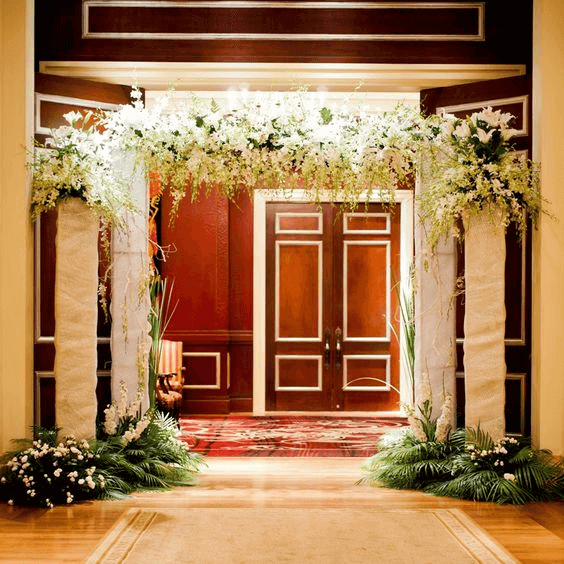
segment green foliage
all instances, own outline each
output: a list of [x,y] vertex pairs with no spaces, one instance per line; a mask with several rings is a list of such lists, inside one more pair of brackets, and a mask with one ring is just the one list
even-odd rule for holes
[[532,449],[529,438],[521,439],[506,437],[495,443],[485,432],[479,429],[468,429],[465,450],[451,459],[452,479],[447,482],[430,486],[427,491],[439,495],[478,501],[488,501],[504,504],[521,504],[533,501],[560,499],[564,496],[564,465],[554,459],[549,451]]
[[168,286],[168,280],[157,275],[151,278],[149,285],[150,308],[149,315],[151,345],[149,353],[149,360],[148,364],[149,368],[148,387],[149,400],[151,409],[155,409],[155,399],[158,370],[161,354],[161,343],[169,323],[174,313],[177,304],[171,305],[172,297],[173,283]]
[[93,448],[100,461],[100,466],[105,473],[107,486],[105,492],[105,497],[120,497],[136,490],[164,489],[173,486],[188,486],[194,484],[194,477],[203,461],[200,455],[190,452],[183,442],[176,439],[178,428],[176,422],[168,415],[156,413],[139,437],[130,442],[124,441],[122,434],[107,437],[94,443]]
[[10,504],[49,507],[60,504],[89,499],[121,498],[136,490],[166,489],[175,486],[189,486],[195,484],[195,477],[203,463],[202,457],[189,451],[185,444],[176,439],[178,428],[176,422],[169,416],[151,412],[142,419],[126,414],[115,427],[115,434],[110,435],[100,426],[100,439],[90,442],[85,440],[78,442],[70,437],[58,443],[57,430],[35,429],[36,437],[35,441],[17,441],[18,450],[4,455],[1,460],[5,465],[0,467],[0,499],[7,500]]
[[409,428],[396,437],[385,437],[378,443],[378,452],[363,465],[363,470],[370,474],[361,481],[373,484],[383,485],[397,489],[425,489],[431,484],[449,479],[451,474],[450,457],[462,451],[464,447],[464,433],[459,430],[451,434],[444,442],[430,441],[423,442],[417,439]]
[[495,443],[487,433],[479,429],[457,429],[445,442],[419,441],[410,429],[393,438],[385,437],[379,444],[379,451],[363,465],[363,470],[369,474],[360,481],[400,489],[415,489],[438,495],[477,501],[486,501],[504,504],[520,504],[536,501],[564,499],[564,464],[554,459],[549,451],[532,449],[529,439],[504,438]]

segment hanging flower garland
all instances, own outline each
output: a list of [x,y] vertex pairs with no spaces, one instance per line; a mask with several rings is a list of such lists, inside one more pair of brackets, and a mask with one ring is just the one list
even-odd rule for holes
[[67,196],[79,195],[103,218],[110,222],[119,220],[121,208],[131,207],[126,181],[115,172],[114,159],[120,150],[134,150],[147,173],[160,176],[172,196],[174,210],[186,193],[195,201],[202,190],[216,190],[228,197],[234,197],[240,190],[269,187],[276,189],[302,188],[313,203],[329,195],[353,208],[376,189],[393,201],[393,192],[415,173],[423,150],[431,163],[431,185],[420,198],[422,217],[431,219],[429,240],[432,247],[455,227],[464,210],[474,213],[495,204],[505,210],[505,223],[514,222],[523,233],[529,216],[535,222],[542,208],[538,165],[512,152],[511,139],[516,132],[509,126],[512,116],[489,108],[464,119],[449,115],[424,117],[413,107],[399,105],[392,111],[367,115],[359,110],[348,113],[316,107],[305,91],[246,105],[225,114],[214,101],[208,106],[195,97],[185,111],[167,112],[169,98],[165,97],[152,109],[145,108],[139,91],[134,89],[131,104],[97,116],[100,127],[75,128],[78,120],[89,121],[78,113],[67,114],[69,125],[54,130],[44,146],[37,148],[33,164],[32,218]]
[[167,98],[151,111],[143,106],[139,93],[135,93],[133,103],[105,116],[102,122],[112,142],[124,149],[134,149],[149,171],[157,172],[171,192],[175,208],[187,192],[196,200],[202,188],[209,190],[213,187],[227,197],[232,197],[242,189],[267,188],[283,189],[302,188],[313,202],[320,201],[322,194],[332,193],[335,198],[353,207],[360,202],[362,195],[379,189],[393,199],[393,193],[415,170],[421,140],[426,134],[426,122],[415,108],[399,105],[394,111],[371,115],[339,113],[327,108],[316,108],[304,92],[294,92],[283,99],[273,99],[245,106],[225,114],[215,102],[208,107],[196,99],[185,111],[166,113]]

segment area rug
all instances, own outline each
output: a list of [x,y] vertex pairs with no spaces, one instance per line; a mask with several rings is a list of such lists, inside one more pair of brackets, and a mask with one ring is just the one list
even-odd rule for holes
[[187,444],[193,451],[209,456],[217,456],[268,457],[272,456],[289,457],[299,456],[324,457],[367,457],[375,454],[377,441],[385,433],[408,424],[404,418],[384,417],[285,416],[270,416],[256,417],[230,416],[208,418],[202,417],[182,418],[180,422],[182,434],[179,438]]
[[462,511],[457,509],[417,509],[385,510],[374,508],[180,508],[150,509],[132,508],[126,512],[104,538],[88,559],[86,564],[152,564],[156,563],[241,564],[286,563],[322,564],[411,563],[416,564],[516,563],[515,559]]

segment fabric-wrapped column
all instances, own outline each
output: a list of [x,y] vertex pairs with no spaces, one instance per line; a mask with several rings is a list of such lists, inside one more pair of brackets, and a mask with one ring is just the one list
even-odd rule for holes
[[149,269],[148,244],[148,188],[142,168],[135,165],[135,157],[132,153],[116,154],[115,167],[129,181],[132,199],[137,209],[133,211],[123,211],[122,219],[126,229],[114,229],[112,233],[112,329],[111,340],[112,362],[112,400],[120,399],[122,381],[126,388],[128,402],[135,401],[138,391],[142,390],[142,407],[144,411],[148,406],[147,382],[148,378],[148,353],[150,345],[148,313],[150,306],[147,282]]
[[504,339],[505,329],[505,235],[501,212],[496,211],[492,214],[484,210],[481,214],[469,217],[466,221],[465,252],[465,290],[464,351],[465,381],[466,402],[465,409],[465,425],[474,427],[478,425],[495,440],[502,438],[505,430],[505,379],[506,373]]
[[55,308],[55,346],[56,352],[54,368],[56,383],[56,422],[63,436],[73,434],[79,439],[94,437],[97,408],[96,390],[97,382],[97,300],[98,278],[98,234],[99,222],[84,202],[76,197],[61,202],[58,206],[56,245]]

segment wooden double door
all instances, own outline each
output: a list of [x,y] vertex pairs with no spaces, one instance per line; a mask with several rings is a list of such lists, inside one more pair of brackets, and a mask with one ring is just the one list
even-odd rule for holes
[[395,411],[399,409],[399,395],[393,388],[399,388],[398,302],[395,287],[399,282],[400,218],[399,207],[376,204],[361,205],[355,213],[343,213],[332,204],[267,203],[266,311],[266,408],[271,411],[347,411],[362,410]]

